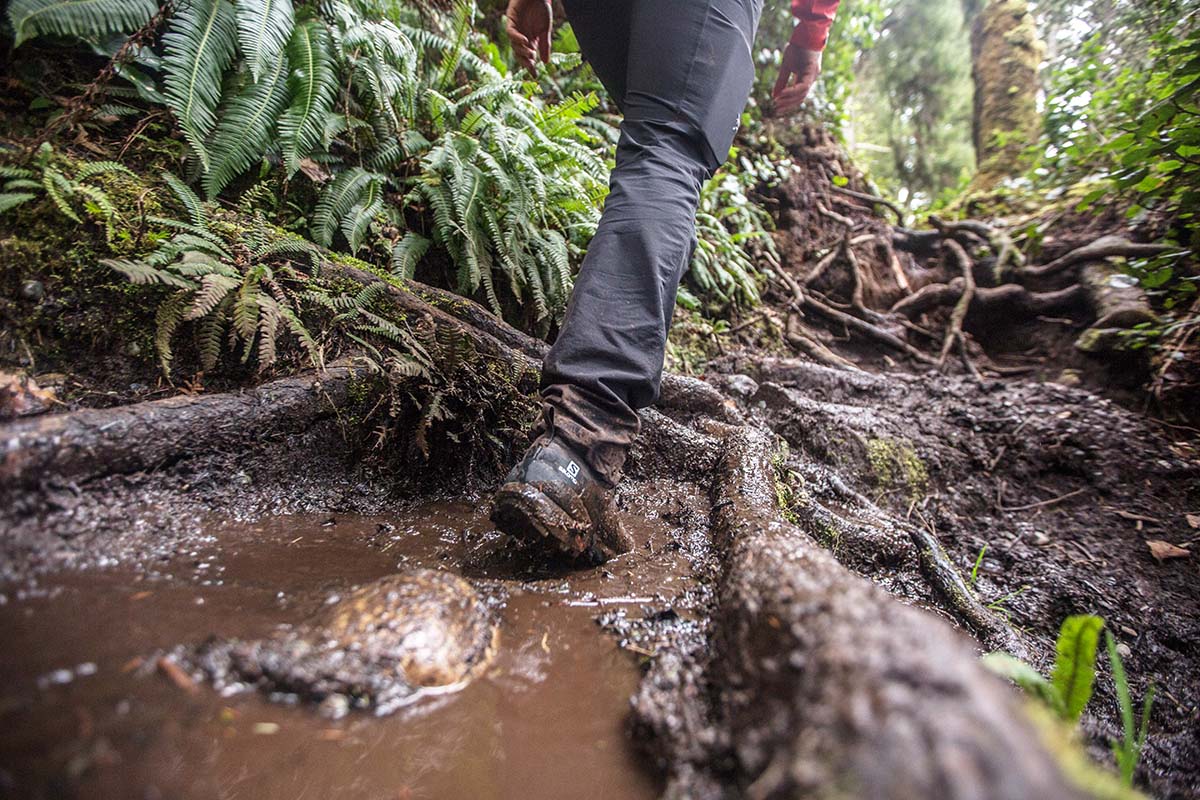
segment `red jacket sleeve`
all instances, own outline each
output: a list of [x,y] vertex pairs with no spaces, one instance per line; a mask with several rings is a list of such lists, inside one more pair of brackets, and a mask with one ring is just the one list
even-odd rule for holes
[[799,22],[789,42],[808,50],[819,51],[824,48],[828,32],[839,4],[839,0],[791,0],[792,12]]

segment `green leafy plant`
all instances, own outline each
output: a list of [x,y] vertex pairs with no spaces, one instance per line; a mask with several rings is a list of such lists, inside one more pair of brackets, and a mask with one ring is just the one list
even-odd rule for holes
[[1105,642],[1121,716],[1123,737],[1112,742],[1111,747],[1122,778],[1127,786],[1132,786],[1133,777],[1146,740],[1155,691],[1153,686],[1149,687],[1143,700],[1140,719],[1135,721],[1132,699],[1125,670],[1113,636],[1106,631]]
[[1074,615],[1066,618],[1062,624],[1056,643],[1056,656],[1051,678],[1048,680],[1029,664],[1006,653],[989,653],[982,661],[991,670],[1013,682],[1047,704],[1060,718],[1070,723],[1077,722],[1092,695],[1095,678],[1095,663],[1100,633],[1104,625],[1102,618],[1092,615]]
[[87,162],[67,170],[57,159],[53,149],[47,142],[39,147],[30,168],[6,165],[0,166],[0,180],[4,181],[0,197],[0,213],[6,212],[34,199],[43,193],[64,216],[77,223],[83,223],[85,216],[103,225],[107,240],[111,242],[114,237],[119,214],[110,196],[95,180],[98,176],[119,174],[136,180],[136,175],[123,165],[112,161]]

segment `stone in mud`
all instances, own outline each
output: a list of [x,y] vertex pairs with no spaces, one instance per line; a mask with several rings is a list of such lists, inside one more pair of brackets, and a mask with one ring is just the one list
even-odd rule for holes
[[214,640],[200,647],[191,660],[221,688],[242,684],[254,685],[271,695],[294,696],[320,704],[321,713],[339,717],[350,707],[372,709],[381,715],[392,712],[419,689],[452,686],[469,680],[486,666],[494,653],[497,628],[493,610],[467,581],[450,573],[421,569],[383,578],[360,588],[322,610],[305,622],[256,641]]

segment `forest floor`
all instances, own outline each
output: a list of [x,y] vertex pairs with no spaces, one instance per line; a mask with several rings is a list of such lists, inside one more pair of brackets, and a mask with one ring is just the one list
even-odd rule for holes
[[[79,359],[63,341],[38,341],[39,362],[12,346],[3,364],[59,391],[57,401],[14,383],[7,401],[27,412],[0,425],[0,721],[0,797],[248,794],[292,798],[300,788],[362,796],[779,796],[793,793],[912,797],[984,781],[986,797],[1122,795],[1065,754],[1050,767],[1057,734],[1028,720],[1020,697],[978,667],[979,653],[1006,648],[1048,673],[1059,625],[1068,614],[1098,613],[1120,644],[1135,701],[1154,685],[1157,696],[1137,783],[1158,798],[1200,798],[1200,594],[1195,592],[1200,519],[1200,450],[1195,429],[1144,414],[1126,362],[1085,357],[1069,344],[1093,321],[1080,300],[1053,314],[966,318],[962,365],[939,366],[813,313],[795,318],[816,249],[843,238],[840,228],[814,223],[804,177],[777,193],[783,273],[761,312],[732,334],[697,333],[695,320],[683,319],[674,339],[675,364],[701,377],[668,376],[660,404],[650,411],[617,502],[638,543],[634,552],[597,567],[555,561],[500,537],[486,521],[487,493],[522,446],[543,346],[470,304],[413,283],[389,285],[401,309],[457,343],[432,353],[453,393],[451,413],[430,423],[423,411],[437,395],[417,375],[384,381],[350,358],[313,373],[283,359],[269,380],[248,374],[177,387],[158,381],[143,352],[105,335],[102,357]],[[207,638],[253,637],[301,620],[350,588],[416,565],[460,573],[501,606],[499,655],[489,673],[456,694],[425,693],[392,717],[316,715],[292,694],[216,693],[198,671],[169,666]],[[62,235],[7,228],[0,235],[7,309],[58,304],[42,314],[95,326],[94,309],[56,272]],[[846,270],[810,284],[877,325],[889,303],[891,261],[865,259],[860,277]],[[1082,722],[1083,744],[1102,763],[1122,724],[1103,657],[1097,693]],[[389,419],[388,445],[374,450],[380,396],[409,397]],[[864,236],[892,232],[864,208],[847,227]],[[1046,255],[1046,263],[1093,238],[1082,234]],[[130,303],[124,324],[146,325],[146,309]],[[934,274],[905,255],[909,276]],[[30,279],[43,293],[16,300]],[[372,274],[330,264],[357,281]]]

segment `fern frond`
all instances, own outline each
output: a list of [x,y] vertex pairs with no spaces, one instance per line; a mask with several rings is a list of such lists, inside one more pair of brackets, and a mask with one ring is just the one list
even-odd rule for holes
[[292,0],[236,0],[236,16],[239,44],[256,82],[272,70],[294,29],[294,12]]
[[0,165],[0,179],[31,179],[37,175],[34,171],[22,168],[6,165]]
[[169,376],[173,354],[171,346],[171,341],[182,319],[188,304],[189,296],[188,292],[178,292],[159,305],[156,311],[156,329],[154,343],[164,375]]
[[280,314],[287,327],[300,342],[308,354],[313,367],[317,369],[323,369],[323,362],[320,349],[310,333],[299,318],[292,310],[285,307],[280,307]]
[[189,290],[197,289],[196,283],[166,270],[159,270],[145,263],[126,259],[103,259],[100,263],[126,276],[134,284],[161,284]]
[[14,48],[32,38],[43,35],[90,37],[122,31],[133,31],[145,25],[158,11],[158,0],[12,0],[8,9],[8,17],[15,35]]
[[393,247],[391,255],[391,268],[393,273],[402,278],[410,279],[414,276],[416,267],[431,245],[431,241],[425,237],[410,231],[403,236]]
[[67,201],[65,197],[74,194],[74,185],[56,170],[47,167],[43,174],[43,186],[47,194],[61,213],[78,223],[82,223],[81,219]]
[[19,192],[15,193],[4,193],[0,194],[0,214],[8,211],[34,198],[34,194],[26,192]]
[[337,86],[337,81],[329,35],[324,25],[317,21],[309,21],[296,27],[292,34],[287,50],[292,72],[287,80],[292,102],[279,120],[279,130],[287,174],[290,178],[298,169],[300,160],[314,150],[321,141],[326,117],[332,109]]
[[183,320],[194,320],[207,316],[230,294],[231,290],[240,285],[240,281],[222,274],[208,273],[201,278],[201,287],[197,290]]
[[341,223],[341,229],[353,252],[358,251],[373,219],[383,209],[383,196],[382,181],[372,180],[366,187],[364,192],[351,208]]
[[108,161],[98,161],[83,164],[75,175],[75,181],[80,182],[96,175],[103,174],[122,174],[133,179],[137,180],[138,176],[128,168],[118,162]]
[[197,325],[196,337],[201,369],[206,372],[213,370],[219,362],[226,331],[228,316],[228,310],[232,295],[226,294],[216,308],[202,317]]
[[259,313],[258,299],[261,295],[261,288],[258,282],[262,270],[255,268],[246,278],[238,292],[233,311],[233,318],[234,330],[248,345],[253,338],[258,327]]
[[230,101],[211,139],[209,168],[203,179],[205,191],[210,200],[214,199],[232,179],[247,169],[272,143],[275,124],[287,101],[286,56],[281,52],[270,70],[257,83],[249,84]]
[[206,210],[198,195],[180,179],[171,173],[162,172],[161,177],[175,195],[189,215],[192,224],[203,228],[207,228],[208,223]]
[[312,230],[314,240],[323,245],[329,246],[341,220],[344,219],[368,185],[379,177],[359,167],[352,167],[340,173],[322,192],[313,217]]
[[162,63],[165,73],[165,95],[168,105],[176,116],[189,143],[198,156],[205,171],[210,167],[206,141],[217,120],[216,112],[221,96],[223,74],[235,55],[237,35],[234,9],[228,0],[185,0],[173,15],[168,32],[163,36],[164,52]]
[[263,294],[258,297],[258,304],[260,311],[258,330],[258,339],[257,358],[259,371],[275,362],[277,358],[277,346],[278,326],[281,316],[280,307],[276,300],[268,295]]

